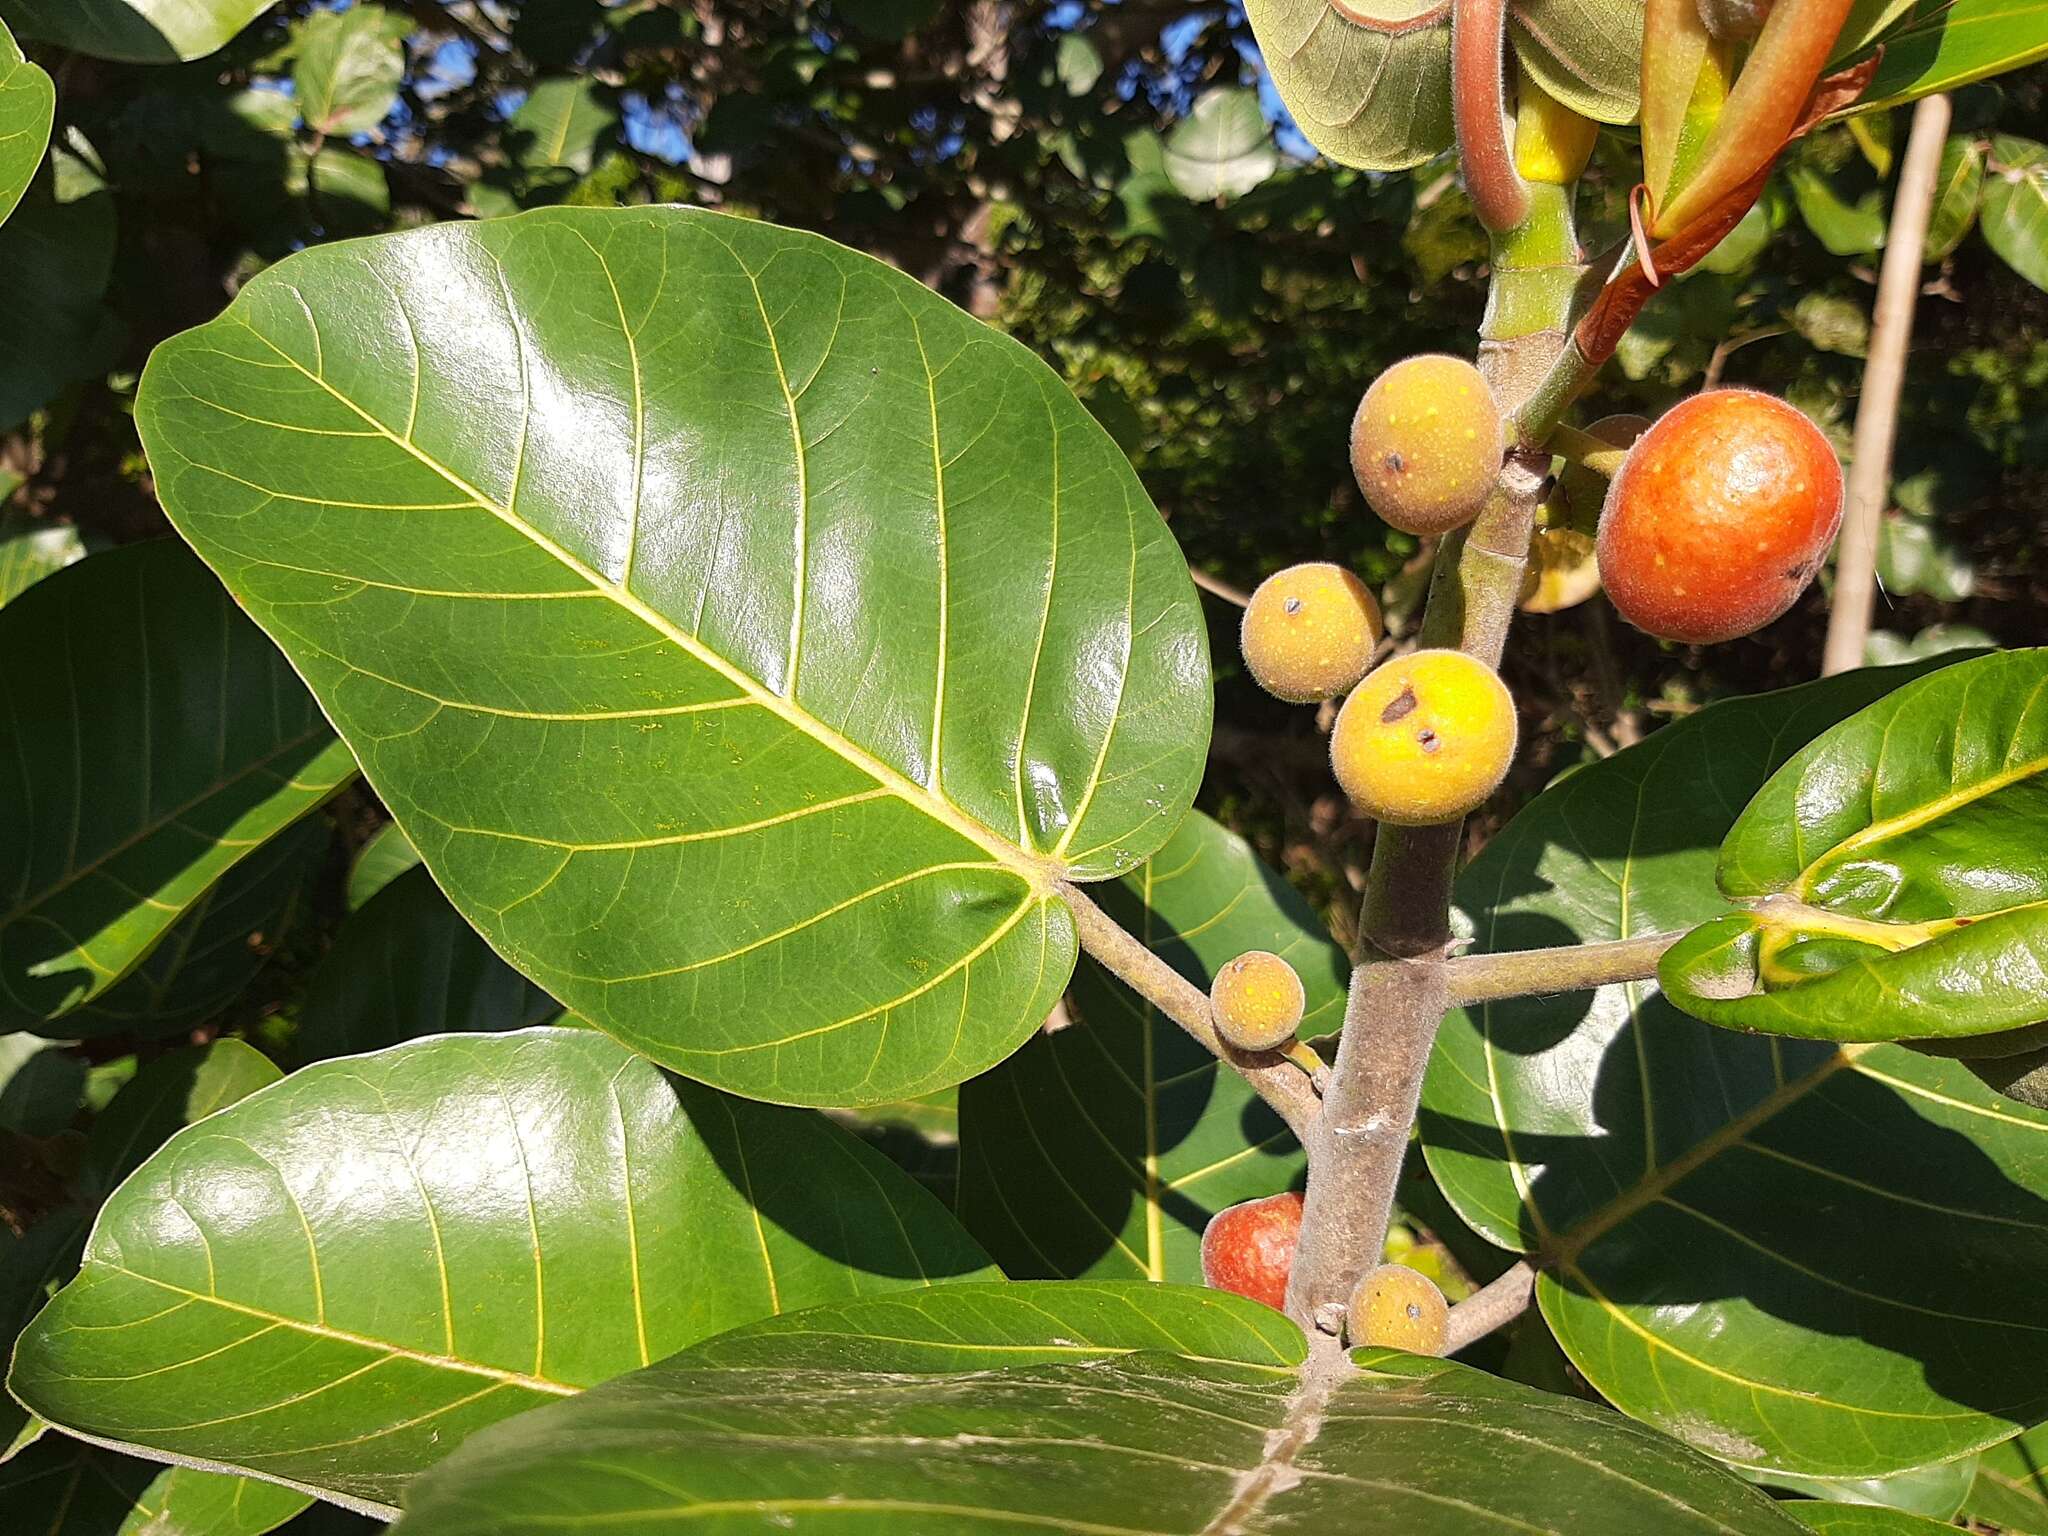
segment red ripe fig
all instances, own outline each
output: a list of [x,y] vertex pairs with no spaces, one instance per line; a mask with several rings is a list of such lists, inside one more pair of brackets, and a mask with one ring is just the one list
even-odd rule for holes
[[1746,389],[1720,389],[1695,395],[1671,409],[1637,440],[1610,487],[1598,527],[1597,554],[1601,582],[1618,611],[1636,627],[1659,637],[1693,643],[1717,643],[1750,634],[1784,614],[1814,577],[1840,525],[1844,483],[1839,461],[1823,434],[1800,411],[1774,396]]
[[1201,1246],[1202,1268],[1205,1284],[1259,1301],[1277,1309],[1282,1308],[1302,1222],[1303,1196],[1296,1191],[1232,1205],[1213,1216],[1204,1230]]

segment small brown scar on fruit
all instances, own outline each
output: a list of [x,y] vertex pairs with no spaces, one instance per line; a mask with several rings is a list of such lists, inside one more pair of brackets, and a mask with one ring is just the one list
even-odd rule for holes
[[1425,728],[1417,732],[1417,740],[1425,752],[1434,752],[1439,749],[1440,743],[1438,736],[1432,729]]
[[1384,465],[1389,471],[1397,474],[1403,471],[1405,467],[1404,459],[1399,452],[1389,452],[1384,459]]
[[1283,608],[1286,613],[1291,614],[1299,612],[1303,606],[1300,598],[1290,597],[1284,600]]
[[1412,685],[1404,687],[1401,693],[1384,707],[1380,718],[1382,724],[1393,724],[1404,718],[1420,705]]

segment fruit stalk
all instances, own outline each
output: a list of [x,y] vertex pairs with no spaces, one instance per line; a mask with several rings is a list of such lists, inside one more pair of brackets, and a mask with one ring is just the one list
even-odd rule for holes
[[[1305,1137],[1309,1171],[1303,1226],[1287,1296],[1287,1311],[1312,1335],[1341,1330],[1346,1303],[1363,1275],[1379,1264],[1427,1062],[1448,1003],[1445,952],[1450,941],[1449,906],[1463,823],[1421,827],[1379,826],[1360,919],[1361,964],[1354,970],[1343,1030],[1319,1115]],[[1481,366],[1504,410],[1521,417],[1529,389],[1548,375],[1566,343],[1585,270],[1573,219],[1574,185],[1530,184],[1526,217],[1494,240],[1492,288],[1482,330]],[[1472,525],[1441,542],[1420,637],[1423,647],[1453,647],[1497,667],[1520,592],[1536,513],[1549,469],[1550,453],[1542,449],[1510,451],[1491,499]],[[1540,444],[1563,404],[1532,438]]]

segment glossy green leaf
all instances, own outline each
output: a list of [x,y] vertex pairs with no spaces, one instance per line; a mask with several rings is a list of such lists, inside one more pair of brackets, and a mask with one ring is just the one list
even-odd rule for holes
[[1779,1473],[1750,1474],[1753,1481],[1806,1498],[1844,1504],[1881,1507],[1936,1520],[1948,1520],[1960,1511],[1978,1475],[1979,1457],[1971,1455],[1883,1478],[1840,1480],[1805,1478]]
[[591,168],[599,141],[609,138],[617,129],[618,113],[591,79],[578,75],[541,80],[511,118],[507,144],[518,164],[528,169],[563,167],[586,174]]
[[1223,1294],[1135,1283],[1063,1282],[950,1287],[912,1299],[824,1308],[730,1335],[478,1437],[415,1484],[396,1536],[512,1536],[583,1528],[639,1536],[739,1521],[784,1531],[964,1533],[1034,1529],[1113,1536],[1312,1531],[1321,1536],[1465,1536],[1480,1529],[1599,1536],[1695,1530],[1733,1536],[1789,1536],[1796,1530],[1768,1499],[1677,1445],[1588,1404],[1551,1396],[1443,1361],[1370,1351],[1322,1400],[1296,1394],[1305,1341],[1279,1314]]
[[[1236,1072],[1220,1071],[1210,1053],[1090,960],[1076,971],[1070,1001],[1077,1018],[1069,1027],[1037,1036],[1016,1055],[962,1088],[962,1188],[957,1208],[969,1228],[1013,1278],[1145,1278],[1198,1284],[1200,1235],[1215,1210],[1298,1184],[1304,1157],[1293,1136]],[[1348,962],[1311,909],[1244,841],[1207,817],[1194,812],[1148,864],[1098,893],[1105,910],[1206,992],[1217,968],[1250,948],[1281,953],[1301,974],[1307,998],[1303,1037],[1329,1035],[1342,1020]]]
[[323,864],[332,834],[321,818],[308,818],[270,841],[233,868],[201,896],[139,965],[105,994],[65,1015],[61,1027],[67,1035],[86,1039],[108,1033],[160,1038],[211,1020],[237,1000],[266,963],[275,944],[295,925],[309,900],[309,887]]
[[0,270],[8,277],[8,323],[0,329],[0,432],[16,427],[70,384],[105,371],[112,364],[121,331],[102,301],[114,257],[116,230],[114,200],[105,190],[89,190],[67,199],[57,198],[46,180],[35,185],[0,231]]
[[[2048,1255],[2048,1118],[1998,1098],[1960,1065],[1893,1046],[1847,1047],[1746,1036],[1689,1020],[1646,983],[1479,1007],[1447,1020],[1425,1087],[1421,1125],[1430,1169],[1462,1217],[1497,1244],[1543,1256],[1538,1303],[1575,1366],[1615,1406],[1718,1456],[1750,1467],[1829,1477],[1882,1476],[1973,1452],[2048,1414],[2048,1333],[2037,1304]],[[1752,795],[1798,748],[1925,668],[1850,673],[1799,689],[1718,703],[1560,781],[1511,822],[1461,875],[1457,890],[1485,950],[1517,949],[1687,929],[1719,909],[1713,866],[1724,836]]]
[[1824,1536],[1938,1536],[1941,1532],[1953,1536],[1956,1527],[1937,1520],[1897,1510],[1865,1505],[1850,1505],[1795,1499],[1784,1504],[1783,1510],[1807,1528]]
[[515,1030],[548,1022],[561,1015],[561,1005],[501,960],[453,908],[424,868],[414,867],[388,884],[349,919],[308,981],[292,1051],[296,1060],[309,1061],[377,1049],[432,1034]]
[[216,51],[273,4],[275,0],[0,0],[0,15],[22,35],[50,42],[99,58],[155,64],[194,59]]
[[2048,289],[2048,148],[2035,142],[2001,135],[1992,141],[1991,156],[1996,165],[1984,183],[1980,223],[1985,240],[2007,265],[2037,287]]
[[1985,1451],[1979,1459],[1978,1475],[1963,1510],[1973,1520],[1996,1526],[2008,1536],[2048,1536],[2048,1428],[2040,1428],[2015,1437]]
[[2048,56],[2048,4],[2041,0],[1918,0],[1905,22],[1882,38],[1883,52],[1877,72],[1855,110],[1886,109],[1928,94],[1953,90],[1971,82],[2014,69]]
[[1925,261],[1938,262],[1953,252],[1975,223],[1983,190],[1985,145],[1973,136],[1955,135],[1945,141],[1937,173],[1935,197],[1924,245]]
[[23,1333],[8,1384],[17,1397],[60,1427],[159,1459],[225,1466],[379,1511],[393,1505],[407,1478],[478,1428],[663,1356],[726,1328],[790,1308],[984,1272],[981,1253],[929,1195],[820,1116],[747,1103],[678,1083],[594,1031],[541,1029],[503,1036],[445,1036],[307,1068],[174,1137],[110,1197],[87,1244],[82,1272]]
[[[54,85],[46,71],[27,61],[5,25],[0,23],[0,222],[4,222],[28,187],[47,147],[54,114]],[[4,587],[0,587],[0,600],[4,600]]]
[[340,11],[316,11],[294,23],[292,30],[294,98],[306,126],[314,133],[342,137],[369,132],[381,123],[396,101],[406,62],[401,42],[407,23],[374,4],[361,3]]
[[395,823],[386,823],[362,846],[351,867],[347,882],[346,899],[350,911],[358,910],[382,888],[420,862],[418,853]]
[[40,582],[0,611],[0,653],[45,655],[49,665],[0,671],[0,786],[0,994],[0,1025],[44,1027],[105,993],[137,966],[179,918],[234,866],[323,801],[353,774],[355,765],[274,648],[239,613],[207,572],[172,541],[108,550]]
[[1981,656],[1899,689],[1822,735],[1785,763],[1757,793],[1727,835],[1716,872],[1720,889],[1746,907],[1696,929],[1666,954],[1658,972],[1666,994],[1689,1013],[1721,1025],[1817,1039],[1860,1041],[1978,1036],[2020,1028],[2048,1018],[2048,842],[2036,834],[2048,821],[2048,648]]
[[78,530],[72,525],[0,515],[0,606],[12,600],[38,580],[84,558],[87,551]]
[[1210,706],[1204,631],[1184,562],[1115,445],[1040,361],[898,272],[811,235],[689,209],[556,210],[303,252],[248,282],[224,316],[157,349],[143,380],[137,419],[170,517],[298,665],[444,890],[500,953],[574,1011],[674,1069],[759,1098],[847,1105],[915,1096],[966,1078],[1012,1052],[1048,1013],[1073,964],[1073,927],[1052,877],[1104,878],[1143,861],[1182,818],[1202,769]]
[[1187,116],[1164,138],[1164,165],[1167,176],[1184,195],[1195,201],[1224,200],[1244,195],[1272,175],[1279,165],[1279,155],[1255,89],[1217,86],[1197,97]]

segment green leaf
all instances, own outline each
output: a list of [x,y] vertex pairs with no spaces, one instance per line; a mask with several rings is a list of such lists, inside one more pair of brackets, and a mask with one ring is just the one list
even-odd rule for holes
[[275,0],[0,0],[0,13],[22,35],[49,42],[95,57],[136,63],[159,64],[194,59],[216,51],[273,4]]
[[1955,1527],[1944,1522],[1897,1510],[1870,1506],[1795,1500],[1781,1506],[1786,1513],[1822,1536],[1939,1536],[1941,1532],[1954,1536]]
[[49,665],[0,671],[0,761],[10,763],[0,804],[0,982],[0,1025],[39,1028],[106,994],[144,959],[175,922],[233,867],[327,798],[354,773],[354,764],[282,659],[197,562],[172,541],[111,549],[47,578],[0,611],[0,654],[47,656]]
[[1991,153],[1999,168],[1987,176],[1982,197],[1981,226],[1985,241],[2011,268],[2037,287],[2048,289],[2048,148],[2032,141],[2001,136],[1993,140]]
[[[1070,1001],[1079,1019],[1069,1027],[1036,1037],[1008,1061],[962,1087],[962,1219],[1009,1274],[1019,1278],[1117,1278],[1200,1283],[1199,1242],[1205,1225],[1217,1209],[1299,1184],[1304,1157],[1293,1136],[1236,1072],[1220,1071],[1210,1053],[1090,960],[1076,971]],[[1342,1019],[1348,963],[1310,907],[1236,835],[1194,812],[1147,865],[1097,893],[1103,908],[1206,993],[1216,969],[1248,949],[1268,949],[1288,959],[1303,979],[1307,1005],[1301,1035],[1311,1039],[1334,1032]]]
[[5,221],[29,186],[47,148],[54,114],[54,85],[46,71],[27,61],[5,25],[0,23],[0,223]]
[[1852,203],[1820,169],[1807,163],[1790,166],[1785,174],[1802,219],[1827,250],[1841,256],[1869,254],[1883,246],[1887,225],[1886,208],[1881,190],[1866,191]]
[[1722,892],[1747,908],[1703,925],[1666,953],[1659,974],[1666,993],[1690,1014],[1721,1025],[1817,1039],[1861,1041],[1981,1036],[2031,1025],[2048,1015],[2048,850],[2036,833],[2048,816],[2048,649],[1983,655],[1901,688],[1824,734],[1786,762],[1752,799],[1727,835],[1716,874]]
[[561,1005],[502,961],[452,907],[424,868],[415,867],[390,882],[345,923],[332,947],[309,979],[292,1050],[297,1061],[309,1061],[377,1049],[432,1034],[517,1030],[558,1018]]
[[347,904],[350,911],[358,910],[383,887],[420,862],[418,853],[395,823],[386,823],[363,845],[350,869],[346,893]]
[[1883,109],[2017,68],[2048,56],[2048,4],[2042,0],[1917,0],[1907,21],[1882,39],[1883,52],[1879,68],[1855,110]]
[[1607,124],[1627,125],[1638,117],[1645,8],[1643,0],[1509,0],[1509,35],[1517,60],[1552,95],[1581,114]]
[[1978,1522],[1995,1526],[2010,1536],[2048,1536],[2048,1428],[2041,1428],[2015,1437],[1985,1451],[1979,1459],[1978,1475],[1964,1506],[1964,1513]]
[[477,1437],[413,1486],[397,1536],[522,1536],[586,1523],[629,1536],[690,1528],[740,1512],[763,1527],[794,1531],[954,1533],[1034,1529],[1115,1536],[1294,1530],[1326,1536],[1461,1536],[1491,1528],[1607,1536],[1688,1529],[1757,1536],[1795,1531],[1769,1500],[1683,1448],[1591,1405],[1551,1396],[1443,1361],[1372,1350],[1320,1392],[1296,1397],[1304,1339],[1281,1315],[1217,1292],[1129,1283],[1065,1282],[948,1287],[914,1298],[824,1308],[733,1334]]
[[1803,1497],[1842,1504],[1876,1506],[1937,1520],[1948,1520],[1960,1511],[1978,1474],[1979,1457],[1971,1455],[1879,1479],[1835,1480],[1796,1477],[1780,1473],[1751,1474],[1753,1480]]
[[165,1468],[62,1437],[48,1436],[0,1469],[0,1503],[20,1522],[19,1530],[45,1536],[262,1536],[303,1511],[311,1501],[308,1495],[257,1481],[181,1467]]
[[66,199],[53,196],[48,184],[37,184],[0,231],[0,268],[8,280],[8,323],[0,329],[0,432],[16,427],[66,386],[106,370],[113,362],[120,328],[102,302],[114,256],[116,224],[113,196],[99,189]]
[[395,103],[405,67],[402,23],[394,30],[399,19],[374,4],[358,3],[343,11],[316,11],[292,24],[294,98],[307,127],[317,134],[342,137],[366,133],[380,125]]
[[1879,527],[1878,574],[1883,590],[1894,595],[1927,594],[1945,602],[1959,602],[1971,595],[1975,587],[1975,573],[1968,556],[1933,520],[1887,513]]
[[323,864],[331,838],[330,828],[317,817],[291,827],[233,868],[199,898],[156,947],[129,974],[99,998],[63,1016],[64,1033],[81,1039],[117,1033],[156,1039],[212,1020],[239,998],[268,960],[279,939],[294,926],[305,906],[309,885]]
[[1090,91],[1103,74],[1105,66],[1100,52],[1089,38],[1080,33],[1069,31],[1060,36],[1055,55],[1055,75],[1069,96],[1081,96]]
[[1216,87],[1198,96],[1187,116],[1167,134],[1164,143],[1165,174],[1183,195],[1194,201],[1226,200],[1244,195],[1272,175],[1279,165],[1279,155],[1255,90],[1237,87]]
[[[2048,1414],[2048,1336],[2038,1314],[2039,1277],[2048,1264],[2048,1118],[1999,1099],[1958,1064],[1892,1046],[1849,1048],[1746,1036],[1691,1021],[1645,984],[1478,1007],[1447,1020],[1426,1082],[1421,1123],[1429,1167],[1463,1219],[1498,1244],[1542,1256],[1538,1303],[1575,1366],[1617,1408],[1745,1467],[1829,1477],[1883,1476],[1975,1451]],[[1752,794],[1803,744],[1925,668],[1857,672],[1783,692],[1718,703],[1560,781],[1511,822],[1459,877],[1459,903],[1477,918],[1478,948],[1500,951],[1687,929],[1721,908],[1712,873],[1722,839]]]
[[507,148],[516,161],[529,170],[563,166],[581,174],[590,171],[598,143],[614,134],[619,115],[599,86],[586,76],[563,76],[541,80],[513,115],[508,123]]
[[1247,0],[1246,12],[1273,84],[1309,143],[1339,165],[1390,171],[1418,165],[1451,144],[1449,6],[1445,0],[1379,0],[1371,6],[1330,4],[1330,0]]
[[78,530],[73,525],[0,515],[0,606],[12,600],[38,580],[85,557],[87,550]]
[[918,1096],[981,1071],[1015,1050],[1051,1009],[1072,967],[1074,929],[1053,878],[1101,879],[1143,862],[1182,818],[1202,769],[1211,705],[1204,628],[1184,562],[1122,455],[1046,366],[905,275],[816,237],[696,210],[552,210],[481,224],[448,224],[297,255],[250,280],[222,318],[159,347],[143,379],[137,420],[170,517],[299,667],[443,889],[497,951],[576,1012],[675,1070],[754,1097],[850,1105]]
[[1985,145],[1973,136],[1956,135],[1946,139],[1937,173],[1936,190],[1924,247],[1924,259],[1930,263],[1942,261],[1955,250],[1976,221],[1984,183]]
[[85,1060],[50,1041],[25,1032],[0,1035],[0,1128],[36,1138],[52,1137],[69,1126],[81,1103],[86,1070]]
[[9,1388],[55,1425],[157,1458],[218,1464],[387,1514],[408,1478],[478,1428],[782,1309],[986,1273],[981,1253],[929,1195],[821,1116],[751,1104],[666,1079],[651,1065],[591,1030],[538,1029],[504,1036],[444,1036],[308,1068],[175,1136],[110,1197],[87,1243],[83,1271],[22,1334]]

